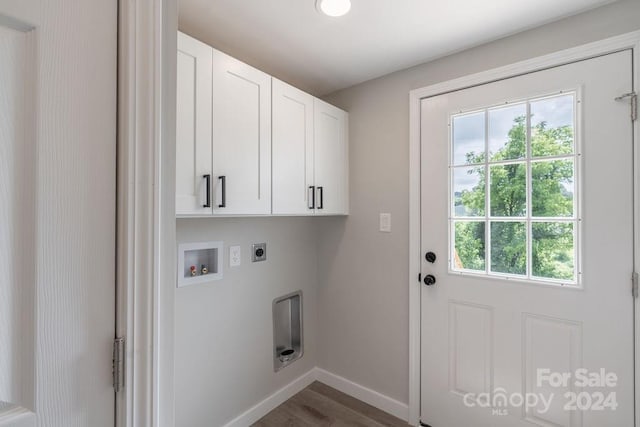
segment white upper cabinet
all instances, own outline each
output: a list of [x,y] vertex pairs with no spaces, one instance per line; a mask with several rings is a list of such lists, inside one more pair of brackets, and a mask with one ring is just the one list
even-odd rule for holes
[[214,189],[213,214],[234,215],[271,214],[271,77],[266,74],[223,53],[213,50],[213,173],[212,184]]
[[347,113],[291,86],[273,78],[273,147],[272,151],[273,167],[273,215],[340,215],[348,213],[348,178],[347,173],[348,155],[347,132]]
[[347,113],[266,74],[182,33],[178,33],[177,72],[176,179],[176,212],[177,216],[257,215],[343,215],[348,213],[348,174]]
[[211,214],[210,191],[207,195],[207,183],[213,184],[211,156],[212,142],[212,48],[203,43],[184,34],[178,32],[177,73],[176,161],[176,214],[181,215],[196,215]]
[[274,78],[273,82],[272,133],[273,137],[272,144],[272,202],[273,214],[284,215],[306,215],[314,213],[313,199],[314,195],[314,158],[313,153],[314,97],[302,91]]
[[348,126],[348,114],[344,111],[318,99],[314,99],[314,169],[315,199],[316,215],[335,215],[348,214],[348,138],[347,134]]

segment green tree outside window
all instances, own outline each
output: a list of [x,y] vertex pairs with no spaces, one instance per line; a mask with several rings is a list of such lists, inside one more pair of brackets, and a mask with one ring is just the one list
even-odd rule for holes
[[[534,219],[531,231],[532,246],[531,257],[531,274],[536,277],[568,280],[574,279],[574,222],[545,221],[544,218],[573,218],[574,162],[573,157],[544,160],[545,157],[571,155],[573,151],[574,134],[572,126],[548,127],[546,122],[540,122],[531,128],[531,214]],[[507,164],[492,165],[491,162],[499,162],[508,159],[521,159],[527,156],[527,124],[524,115],[514,118],[514,124],[509,131],[507,143],[495,153],[490,153],[489,175],[490,215],[494,217],[525,218],[527,209],[527,169],[525,161]],[[491,271],[521,275],[526,274],[526,221],[492,221],[489,228],[491,235]],[[455,264],[458,269],[485,270],[485,236],[486,230],[484,221],[461,222],[454,223],[455,243]],[[456,195],[456,202],[470,212],[485,212],[486,180],[485,153],[469,152],[466,156],[467,165],[477,165],[469,168],[467,173],[479,176],[477,185]]]

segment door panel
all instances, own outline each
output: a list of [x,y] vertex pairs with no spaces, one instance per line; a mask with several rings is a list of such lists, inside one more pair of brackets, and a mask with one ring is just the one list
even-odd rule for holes
[[[177,68],[176,173],[176,215],[200,214],[211,214],[212,154],[212,48],[199,41],[179,32],[178,37]],[[205,190],[209,179],[209,193]]]
[[35,147],[28,129],[35,125],[35,118],[31,110],[29,89],[33,84],[33,76],[30,71],[35,66],[33,54],[34,43],[33,29],[16,29],[0,25],[0,83],[2,90],[2,102],[0,106],[0,237],[0,319],[0,400],[0,422],[12,411],[15,417],[26,418],[24,422],[34,423],[35,391],[33,384],[35,376],[35,272],[31,263],[35,250],[35,236],[33,228],[35,221],[35,165],[32,160],[35,156]]
[[[271,214],[271,77],[264,73],[222,53],[213,50],[213,164],[215,195],[213,206],[214,214]],[[225,202],[223,207],[222,198],[223,189]]]
[[[422,287],[421,419],[432,426],[498,426],[537,425],[572,426],[633,425],[633,303],[630,278],[633,270],[632,128],[627,104],[614,101],[615,96],[632,91],[631,52],[626,51],[422,100],[422,173],[421,182],[423,255],[430,250],[439,256],[433,265],[423,259],[422,272],[436,276],[436,285]],[[569,127],[553,125],[561,114],[571,118],[578,152],[575,167],[553,162],[565,155],[540,161],[535,143],[544,143],[561,154],[562,132]],[[566,392],[594,394],[614,392],[618,405],[615,410],[565,410]],[[575,371],[581,367],[596,373],[602,368],[617,375],[616,387],[579,387]],[[495,399],[482,406],[483,392],[492,398],[527,393],[553,397],[549,405],[503,405]],[[575,189],[565,182],[556,194],[541,186],[550,182],[541,169],[553,167],[577,178]],[[575,95],[574,113],[551,108],[543,111],[535,100],[568,95]],[[543,252],[553,260],[541,261],[542,246],[556,243],[566,238],[578,248],[578,255]],[[504,189],[510,189],[511,214],[523,217],[507,217],[492,201]],[[524,129],[522,152],[499,150],[502,144]],[[510,124],[500,132],[509,136],[491,137],[501,126],[491,124],[490,112],[504,114]],[[538,370],[573,375],[566,383],[551,385]],[[560,265],[553,274],[564,277],[557,280],[540,279],[541,266]],[[476,237],[462,249],[449,237],[467,232]],[[575,225],[576,232],[554,234],[548,224],[553,223]],[[557,196],[543,214],[536,201],[553,194]],[[464,149],[450,148],[449,141],[461,128],[467,132],[455,143]],[[474,132],[473,115],[484,110],[485,115]],[[476,250],[475,265],[459,249]],[[463,168],[455,167],[458,158],[476,165]],[[483,185],[485,193],[477,204],[473,197]],[[509,264],[504,259],[518,255],[520,261]],[[500,165],[488,164],[498,152]],[[524,242],[520,252],[513,249],[520,238]],[[456,230],[457,222],[476,223]],[[455,121],[462,118],[469,119],[464,127]],[[450,182],[450,177],[457,176],[458,187]],[[557,139],[543,141],[543,133]],[[563,266],[574,270],[559,274]],[[495,112],[506,105],[514,109]]]
[[114,394],[111,382],[111,350],[114,334],[115,276],[116,40],[117,26],[116,3],[96,0],[47,1],[9,0],[0,5],[0,183],[0,365],[0,426],[114,426]]
[[313,214],[312,204],[309,198],[314,196],[310,195],[309,187],[314,186],[313,180],[314,168],[313,142],[314,98],[310,95],[273,78],[273,138],[272,159],[273,175],[272,190],[273,214]]

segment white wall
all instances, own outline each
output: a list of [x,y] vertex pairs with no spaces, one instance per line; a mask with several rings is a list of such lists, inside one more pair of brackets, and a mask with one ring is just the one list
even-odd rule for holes
[[[210,283],[177,289],[175,297],[175,377],[176,427],[220,426],[224,424],[316,366],[316,293],[317,283],[316,218],[239,218],[233,219],[216,218],[212,219],[182,219],[177,221],[177,243],[219,240],[224,241],[224,279]],[[272,299],[297,290],[303,290],[304,357],[276,373],[273,372]],[[267,262],[250,263],[250,244],[267,242]],[[228,247],[239,244],[242,248],[242,266],[229,268]]]
[[[626,0],[463,52],[349,88],[326,97],[327,101],[350,112],[350,217],[323,219],[319,229],[318,360],[320,367],[403,402],[408,402],[408,237],[409,123],[408,94],[410,90],[631,31],[640,29],[640,0]],[[392,234],[378,233],[379,212],[392,212]]]

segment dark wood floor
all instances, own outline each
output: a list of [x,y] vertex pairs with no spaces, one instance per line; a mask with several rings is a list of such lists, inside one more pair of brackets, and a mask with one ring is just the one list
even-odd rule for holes
[[393,427],[407,427],[407,423],[373,407],[323,384],[315,382],[275,409],[252,426],[255,427],[288,427],[343,426],[380,427],[384,426]]

